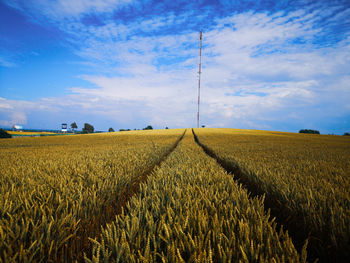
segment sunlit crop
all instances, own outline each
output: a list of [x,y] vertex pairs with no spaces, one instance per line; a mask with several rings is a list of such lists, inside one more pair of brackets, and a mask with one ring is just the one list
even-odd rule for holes
[[306,258],[342,262],[349,257],[350,217],[350,139],[344,136],[327,136],[228,129],[206,129],[194,129],[195,137],[191,129],[186,129],[133,131],[100,134],[4,139],[0,140],[0,262],[201,262],[305,262]]
[[331,261],[337,260],[342,261],[350,257],[350,139],[345,136],[334,136],[299,134],[275,132],[229,129],[195,129],[199,141],[215,152],[218,158],[241,169],[248,179],[249,183],[257,185],[267,195],[273,198],[283,206],[292,220],[299,220],[294,225],[303,227],[309,237],[310,243],[314,248],[315,257]]
[[90,244],[87,238],[96,236],[100,231],[100,226],[113,219],[120,206],[138,185],[142,178],[171,148],[185,130],[171,130],[159,132],[115,133],[100,135],[78,135],[72,136],[2,139],[0,145],[0,262],[67,262],[82,258],[82,251],[88,249]]
[[264,210],[262,199],[250,199],[246,190],[242,189],[234,180],[232,175],[228,174],[194,142],[192,133],[189,129],[184,138],[176,148],[142,187],[139,195],[132,198],[124,213],[116,217],[115,221],[104,228],[101,237],[93,240],[94,244],[93,258],[86,258],[87,262],[285,262],[294,262],[305,261],[305,250],[302,257],[297,253],[289,236],[283,231],[277,232],[275,226],[268,214]]
[[8,131],[6,132],[12,135],[25,136],[29,136],[34,135],[32,136],[47,135],[54,135],[57,133],[49,132],[35,132],[19,131]]

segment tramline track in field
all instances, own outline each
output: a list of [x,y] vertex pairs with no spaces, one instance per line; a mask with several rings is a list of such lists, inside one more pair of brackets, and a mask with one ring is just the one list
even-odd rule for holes
[[252,197],[261,196],[265,195],[264,202],[265,209],[269,211],[272,217],[275,217],[275,221],[279,229],[283,228],[283,229],[287,230],[292,239],[295,246],[300,253],[308,238],[308,261],[312,262],[319,258],[319,247],[315,247],[312,241],[310,243],[310,234],[309,227],[302,223],[303,219],[292,211],[279,200],[278,199],[262,190],[261,185],[250,180],[248,175],[238,166],[226,161],[218,156],[214,151],[199,141],[199,139],[192,128],[192,131],[195,141],[203,150],[206,154],[217,161],[227,172],[233,176],[235,180],[248,190]]
[[[155,169],[161,165],[176,148],[180,142],[183,138],[186,132],[186,128],[183,133],[175,142],[172,147],[168,150],[166,154],[163,155],[155,165],[151,166],[140,175],[136,177],[123,189],[118,194],[115,199],[113,203],[105,207],[105,215],[104,222],[100,225],[104,226],[115,218],[115,216],[119,214],[126,209],[126,205],[131,198],[139,193],[141,184],[146,182],[148,177]],[[84,247],[81,251],[78,257],[78,262],[84,262],[84,257],[83,253],[90,255],[91,253],[91,249],[92,243],[88,239],[94,236],[98,236],[100,233],[100,227],[92,236],[91,233],[84,233]],[[94,218],[89,221],[94,222]]]
[[277,231],[276,224],[264,209],[262,198],[249,198],[249,192],[240,186],[216,161],[205,153],[200,146],[195,143],[192,133],[189,129],[184,137],[177,147],[140,188],[139,195],[132,197],[127,206],[128,211],[116,216],[115,220],[102,229],[102,233],[99,238],[93,240],[93,255],[85,257],[86,263],[111,262],[238,262],[306,262],[306,250],[299,254],[295,248],[288,234],[283,230]]

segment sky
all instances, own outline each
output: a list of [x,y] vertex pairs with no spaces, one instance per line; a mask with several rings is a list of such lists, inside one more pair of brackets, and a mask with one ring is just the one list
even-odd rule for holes
[[350,131],[350,0],[291,1],[285,0],[208,1],[96,0],[0,0],[0,127],[9,127],[16,123],[28,129],[60,129],[62,123],[76,122],[80,130],[86,122],[92,124],[96,130],[121,129],[141,129],[151,124],[154,128],[196,127],[197,110],[199,47],[199,31],[203,31],[200,120],[200,126],[271,130],[297,132],[301,129],[315,129],[324,134],[342,134]]

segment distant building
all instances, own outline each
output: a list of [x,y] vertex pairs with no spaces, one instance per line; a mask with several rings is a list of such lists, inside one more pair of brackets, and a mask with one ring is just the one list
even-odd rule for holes
[[14,130],[19,131],[23,130],[23,126],[19,125],[13,125],[12,128]]
[[61,130],[63,133],[67,133],[67,124],[66,123],[62,123],[61,128]]

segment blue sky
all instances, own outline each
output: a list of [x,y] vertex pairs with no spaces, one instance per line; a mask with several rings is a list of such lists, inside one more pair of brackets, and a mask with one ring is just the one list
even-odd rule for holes
[[59,129],[61,123],[77,122],[80,129],[86,121],[99,130],[130,128],[142,128],[150,124],[157,128],[192,127],[196,126],[198,66],[199,30],[203,30],[203,63],[201,93],[201,124],[211,127],[224,127],[271,130],[294,131],[305,128],[316,129],[323,133],[343,134],[350,131],[350,1],[192,1],[78,0],[0,0],[0,127],[7,127],[19,123],[26,128]]

